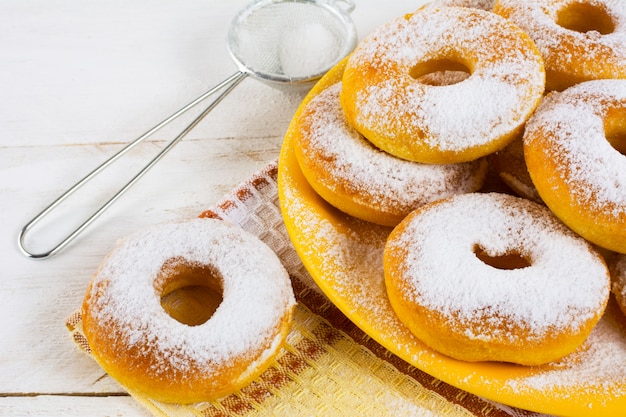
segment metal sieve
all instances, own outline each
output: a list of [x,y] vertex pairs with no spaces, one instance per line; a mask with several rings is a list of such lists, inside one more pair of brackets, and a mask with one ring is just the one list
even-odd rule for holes
[[[241,71],[271,84],[309,84],[319,78],[354,48],[356,44],[356,31],[348,13],[354,9],[354,4],[350,1],[278,1],[266,0],[254,3],[239,13],[233,20],[228,35],[228,49]],[[342,2],[347,8],[338,7]]]
[[[250,4],[236,15],[231,22],[227,37],[227,49],[239,70],[197,98],[127,145],[88,174],[50,204],[22,228],[18,237],[18,247],[26,256],[36,259],[46,258],[60,251],[84,230],[152,167],[188,133],[228,94],[245,78],[249,76],[277,87],[309,87],[338,62],[353,50],[357,41],[356,29],[349,15],[354,8],[353,0],[258,0]],[[33,253],[26,248],[25,239],[28,231],[54,209],[82,186],[145,139],[209,97],[222,91],[197,118],[192,121],[181,133],[171,141],[122,188],[72,232],[51,249],[41,253]]]

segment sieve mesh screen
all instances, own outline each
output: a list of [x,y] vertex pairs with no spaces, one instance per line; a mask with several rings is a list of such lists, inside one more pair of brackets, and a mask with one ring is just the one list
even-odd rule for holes
[[306,79],[313,78],[328,70],[352,49],[355,36],[352,28],[336,10],[321,2],[284,1],[267,3],[248,10],[240,15],[234,20],[229,33],[228,45],[233,57],[245,70],[260,77],[281,80]]

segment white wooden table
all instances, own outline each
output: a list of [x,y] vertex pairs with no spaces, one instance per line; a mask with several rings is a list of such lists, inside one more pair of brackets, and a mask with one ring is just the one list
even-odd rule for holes
[[[147,415],[135,402],[89,358],[77,351],[63,325],[67,316],[79,307],[91,275],[117,239],[148,225],[168,220],[195,216],[278,155],[284,133],[302,95],[276,90],[248,78],[150,172],[68,248],[48,260],[29,260],[19,252],[16,240],[21,227],[68,187],[121,147],[236,70],[225,47],[226,30],[232,17],[248,0],[191,0],[180,2],[162,0],[108,1],[56,0],[3,0],[0,4],[0,326],[0,415],[91,416]],[[79,220],[79,216],[103,202],[194,116],[156,134],[95,183],[89,192],[81,193],[30,235],[29,246],[36,251],[46,250]],[[384,22],[417,8],[421,2],[405,0],[386,1],[358,0],[353,16],[360,38]]]

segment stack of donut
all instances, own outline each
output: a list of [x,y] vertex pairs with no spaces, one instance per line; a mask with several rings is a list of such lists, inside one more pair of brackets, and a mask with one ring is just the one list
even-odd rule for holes
[[[385,281],[390,303],[402,322],[423,342],[439,352],[467,361],[504,361],[534,366],[555,360],[579,348],[604,313],[611,289],[622,310],[626,313],[626,2],[595,0],[495,0],[442,0],[388,23],[366,37],[347,60],[341,81],[308,100],[294,121],[294,152],[307,181],[328,203],[359,219],[392,227],[384,252]],[[130,389],[161,401],[184,403],[216,399],[244,386],[267,367],[288,334],[295,301],[289,278],[275,254],[257,238],[217,219],[199,219],[160,225],[124,239],[104,261],[91,281],[82,306],[83,328],[94,356],[106,371]],[[210,310],[177,309],[174,295],[192,286],[213,295]],[[490,167],[518,194],[481,192]]]
[[[440,0],[382,26],[361,41],[346,63],[340,81],[318,93],[303,105],[292,126],[294,153],[306,180],[324,200],[350,216],[393,228],[385,245],[384,270],[389,301],[401,321],[425,344],[444,354],[466,361],[502,361],[534,366],[556,360],[579,348],[605,312],[612,288],[623,311],[626,298],[626,58],[626,2],[591,0],[587,1]],[[502,192],[489,192],[484,184],[497,177],[503,184]]]

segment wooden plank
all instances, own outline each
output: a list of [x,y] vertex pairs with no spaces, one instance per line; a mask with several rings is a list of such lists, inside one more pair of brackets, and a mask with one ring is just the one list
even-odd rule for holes
[[3,93],[3,119],[9,122],[0,124],[0,142],[44,146],[50,143],[76,143],[77,139],[91,143],[115,140],[127,140],[141,133],[200,94],[209,86],[236,70],[224,45],[229,20],[247,0],[220,1],[216,0],[187,2],[183,5],[168,1],[130,2],[116,0],[105,2],[88,2],[57,0],[22,3],[18,0],[8,0],[0,3],[0,48],[3,52],[3,64],[0,68],[0,89]]
[[152,415],[133,399],[127,396],[104,396],[100,397],[64,395],[38,395],[32,396],[0,397],[0,415],[16,417],[48,417],[53,416],[76,417],[109,417],[113,416],[120,417],[128,416],[139,417],[147,417]]

